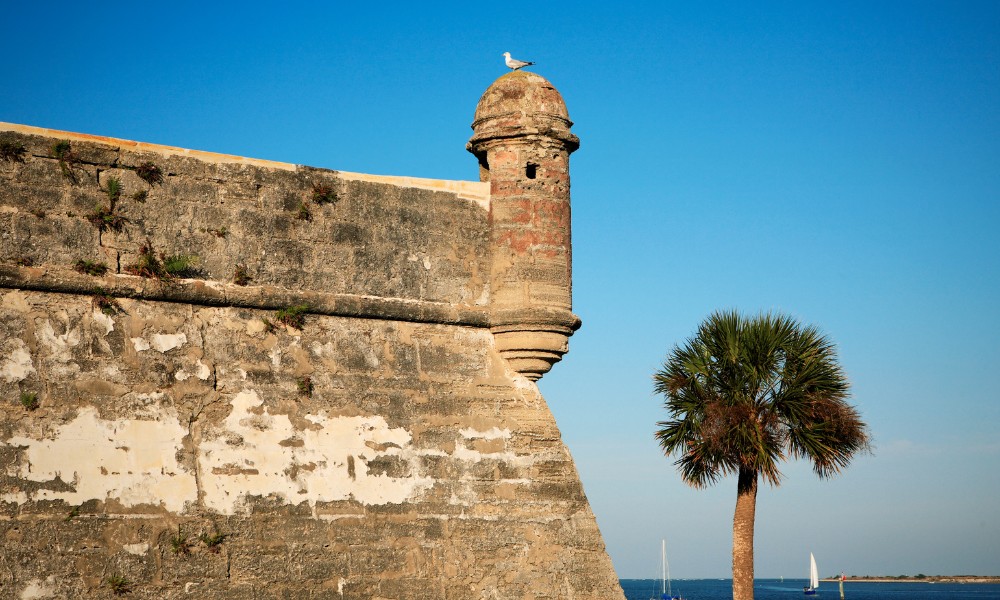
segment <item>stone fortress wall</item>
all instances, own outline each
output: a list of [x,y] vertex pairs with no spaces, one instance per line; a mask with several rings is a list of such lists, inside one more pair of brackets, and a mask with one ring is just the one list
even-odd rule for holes
[[263,598],[477,599],[482,598],[624,598],[572,461],[534,381],[560,359],[579,320],[571,313],[568,156],[578,145],[558,91],[536,74],[516,72],[497,79],[480,101],[469,148],[481,162],[481,183],[361,175],[0,123],[0,598]]

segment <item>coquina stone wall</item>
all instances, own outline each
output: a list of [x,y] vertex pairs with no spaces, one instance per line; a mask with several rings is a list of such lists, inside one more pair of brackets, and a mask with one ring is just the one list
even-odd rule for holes
[[[569,454],[538,388],[497,349],[496,335],[513,330],[508,301],[500,328],[490,293],[497,268],[491,209],[492,182],[453,182],[359,175],[0,123],[0,598],[339,598],[430,599],[623,598]],[[544,306],[525,306],[532,321],[520,329],[572,331],[579,321]]]

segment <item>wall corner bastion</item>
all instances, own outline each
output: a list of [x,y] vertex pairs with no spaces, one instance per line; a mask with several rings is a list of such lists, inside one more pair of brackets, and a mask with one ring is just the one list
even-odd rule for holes
[[568,155],[579,145],[558,91],[536,74],[517,73],[497,79],[480,103],[470,147],[487,173],[474,182],[358,174],[0,122],[0,441],[0,598],[108,598],[125,589],[131,598],[352,598],[415,599],[624,598],[570,454],[534,381],[560,360],[581,320],[572,313]]

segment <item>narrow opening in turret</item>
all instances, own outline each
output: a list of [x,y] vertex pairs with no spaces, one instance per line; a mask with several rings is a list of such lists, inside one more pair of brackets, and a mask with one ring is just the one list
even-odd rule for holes
[[531,163],[526,163],[525,174],[528,179],[536,179],[537,164]]
[[481,182],[490,182],[490,174],[488,161],[486,154],[476,155],[479,160],[479,173]]

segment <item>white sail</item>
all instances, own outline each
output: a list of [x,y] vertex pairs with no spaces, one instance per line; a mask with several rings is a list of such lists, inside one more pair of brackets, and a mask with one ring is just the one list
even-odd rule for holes
[[814,555],[810,552],[810,587],[814,589],[818,588],[819,580],[818,575],[818,571]]

